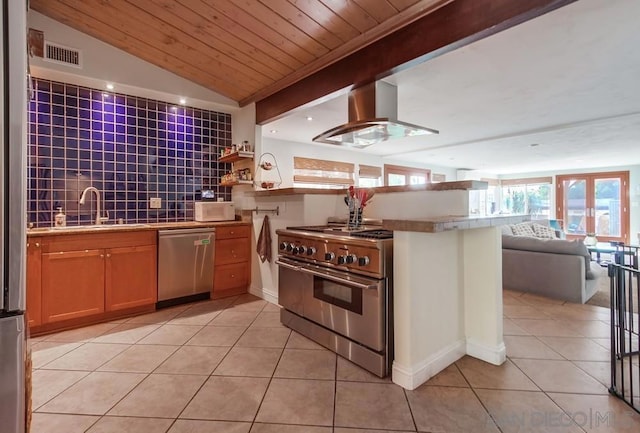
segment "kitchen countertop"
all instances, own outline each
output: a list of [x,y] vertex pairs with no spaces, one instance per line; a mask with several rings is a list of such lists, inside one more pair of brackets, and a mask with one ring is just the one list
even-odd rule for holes
[[27,236],[56,236],[68,234],[112,233],[119,232],[172,229],[210,227],[234,225],[246,225],[250,224],[244,221],[234,220],[236,221],[199,222],[193,221],[139,224],[105,224],[98,226],[93,225],[73,226],[68,226],[65,228],[37,228],[27,229]]
[[[439,191],[462,190],[480,190],[487,189],[489,183],[482,181],[466,180],[464,181],[455,181],[415,185],[387,186],[377,187],[371,188],[377,193],[386,193],[415,191]],[[327,194],[340,195],[345,194],[345,189],[317,188],[299,188],[294,187],[290,188],[283,188],[267,190],[258,190],[245,192],[245,196],[260,197],[266,197],[290,195],[313,194]]]
[[506,215],[504,216],[481,217],[459,216],[451,216],[424,218],[420,218],[404,220],[396,219],[385,219],[382,223],[382,228],[391,230],[415,232],[432,233],[436,233],[453,230],[460,230],[498,226],[509,224],[515,224],[526,221],[531,219],[530,215]]

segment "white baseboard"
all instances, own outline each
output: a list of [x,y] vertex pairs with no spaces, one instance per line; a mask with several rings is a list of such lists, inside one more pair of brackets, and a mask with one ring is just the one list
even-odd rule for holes
[[278,304],[278,298],[277,291],[275,294],[274,292],[264,288],[250,287],[248,292],[276,305]]
[[495,365],[501,365],[506,359],[506,348],[503,342],[496,346],[490,346],[478,342],[471,339],[467,339],[466,348],[466,352],[468,355],[482,360]]
[[465,355],[465,342],[460,340],[442,349],[423,361],[413,366],[408,367],[400,365],[395,361],[393,362],[392,373],[392,378],[393,382],[409,390],[415,389],[435,375]]

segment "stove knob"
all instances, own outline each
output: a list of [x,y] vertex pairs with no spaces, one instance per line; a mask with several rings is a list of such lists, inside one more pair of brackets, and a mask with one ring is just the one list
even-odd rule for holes
[[279,249],[281,250],[285,250],[287,245],[287,243],[285,242],[281,242],[279,245]]
[[292,252],[294,249],[294,247],[292,243],[287,243],[286,247],[286,251],[288,252]]
[[365,256],[358,258],[358,265],[361,266],[367,266],[370,262],[370,260],[368,256]]
[[347,264],[351,264],[355,262],[357,260],[357,256],[354,254],[350,254],[346,256],[346,262]]
[[299,247],[293,247],[292,252],[295,255],[297,255],[299,251]]
[[307,255],[311,256],[315,254],[316,252],[316,248],[314,247],[309,247],[306,252]]
[[332,252],[329,252],[325,253],[325,260],[327,261],[331,261],[335,258],[335,254]]
[[338,257],[337,263],[340,265],[344,265],[346,261],[346,258],[347,256],[342,255]]
[[294,250],[294,253],[301,254],[305,254],[306,250],[307,250],[305,246],[300,246],[295,249],[297,250]]

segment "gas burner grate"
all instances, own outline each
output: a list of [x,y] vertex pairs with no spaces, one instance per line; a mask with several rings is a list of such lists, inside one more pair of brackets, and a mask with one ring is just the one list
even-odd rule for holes
[[379,229],[381,230],[368,230],[353,232],[349,235],[353,237],[372,239],[393,239],[393,231],[389,230],[385,230]]

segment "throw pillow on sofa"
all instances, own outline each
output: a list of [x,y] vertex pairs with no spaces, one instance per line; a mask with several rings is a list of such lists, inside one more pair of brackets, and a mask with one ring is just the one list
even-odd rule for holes
[[534,237],[536,236],[534,231],[530,224],[525,223],[521,223],[519,224],[515,224],[511,226],[512,231],[514,236],[523,236]]
[[531,225],[536,237],[541,238],[555,239],[557,238],[555,230],[548,226],[546,226],[539,224],[534,224],[536,223],[532,224]]

